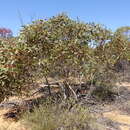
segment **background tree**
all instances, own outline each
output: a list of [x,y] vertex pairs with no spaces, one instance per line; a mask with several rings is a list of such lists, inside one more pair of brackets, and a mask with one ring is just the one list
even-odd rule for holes
[[13,36],[13,33],[11,29],[5,28],[0,28],[0,37],[3,38],[9,38]]

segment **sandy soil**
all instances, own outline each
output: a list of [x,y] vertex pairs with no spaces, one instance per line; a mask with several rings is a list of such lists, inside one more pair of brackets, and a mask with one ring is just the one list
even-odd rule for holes
[[[95,113],[97,114],[102,124],[104,121],[106,125],[106,121],[110,121],[109,122],[108,126],[106,126],[106,130],[130,130],[130,83],[128,82],[123,82],[119,84],[119,82],[117,85],[119,88],[121,96],[114,102],[109,104],[103,104],[96,106],[95,104],[94,108],[96,111]],[[0,130],[29,130],[29,128],[25,128],[25,127],[22,122],[22,121],[9,120],[5,120],[2,115],[8,111],[9,110],[0,110]],[[12,101],[19,100],[15,97],[14,97],[9,100]],[[103,121],[101,120],[102,118],[103,120]],[[111,126],[110,124],[111,121]]]

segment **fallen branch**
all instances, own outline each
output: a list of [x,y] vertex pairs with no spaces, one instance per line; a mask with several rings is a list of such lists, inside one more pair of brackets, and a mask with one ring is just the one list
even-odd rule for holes
[[51,91],[49,82],[46,76],[45,75],[46,84],[49,86],[47,86],[50,97],[51,95]]
[[66,84],[67,84],[69,89],[70,89],[73,94],[75,99],[77,100],[77,98],[78,100],[77,95],[70,85],[66,82]]

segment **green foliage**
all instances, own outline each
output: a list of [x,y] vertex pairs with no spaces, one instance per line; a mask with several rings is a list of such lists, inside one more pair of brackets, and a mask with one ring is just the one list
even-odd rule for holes
[[[47,75],[50,71],[51,70],[52,72],[52,66],[59,64],[61,61],[62,60],[64,65],[69,64],[75,63],[76,65],[79,61],[78,61],[82,56],[86,54],[82,52],[82,50],[87,51],[87,50],[80,45],[86,43],[86,47],[87,45],[87,38],[86,31],[88,30],[89,26],[85,25],[86,24],[79,23],[68,18],[68,16],[64,15],[58,15],[58,16],[51,18],[48,20],[47,21],[41,20],[36,21],[32,24],[24,27],[22,31],[21,32],[21,41],[22,41],[30,47],[34,48],[34,54],[38,63],[40,67],[38,68],[42,68],[44,74]],[[68,64],[68,63],[65,64],[66,61],[70,63]],[[59,67],[61,66],[57,66],[55,67]],[[79,64],[82,62],[80,60],[80,63]],[[69,59],[68,61],[66,60]],[[80,53],[79,51],[80,49]],[[57,60],[58,58],[58,62]]]
[[1,42],[0,40],[0,100],[1,102],[4,98],[8,98],[10,95],[15,94],[19,94],[21,93],[21,89],[24,84],[26,80],[25,80],[28,73],[28,68],[29,62],[28,58],[29,50],[25,47],[27,46],[19,43],[19,45],[16,41],[12,40],[5,40],[7,41],[2,40]]
[[109,30],[105,28],[101,25],[93,23],[87,23],[87,24],[77,21],[71,20],[68,16],[64,14],[60,14],[47,20],[38,20],[29,25],[25,25],[22,29],[18,38],[6,41],[1,40],[0,43],[0,93],[1,101],[6,97],[12,94],[21,93],[23,86],[30,81],[30,75],[34,78],[38,76],[42,77],[45,76],[52,76],[52,75],[67,79],[70,77],[74,77],[78,78],[82,77],[86,82],[90,81],[93,85],[93,82],[99,86],[112,86],[116,77],[115,73],[114,66],[120,59],[130,60],[130,53],[129,41],[121,32],[130,28],[116,30],[118,32],[113,33]]
[[128,47],[128,41],[123,37],[120,34],[114,33],[111,38],[107,43],[103,42],[106,44],[101,44],[94,49],[94,58],[96,63],[94,67],[95,68],[93,72],[93,80],[96,80],[98,86],[114,86],[114,84],[117,80],[117,76],[118,77],[116,72],[115,65],[116,64],[122,59],[124,59],[128,60],[127,54],[129,54]]
[[20,38],[22,42],[32,49],[35,62],[34,66],[37,70],[37,74],[41,76],[50,76],[54,75],[54,77],[58,77],[66,80],[70,77],[82,78],[84,81],[89,82],[98,86],[112,87],[116,81],[117,77],[116,72],[114,66],[120,59],[128,57],[128,42],[121,34],[117,32],[113,33],[109,30],[105,28],[101,25],[93,23],[87,23],[87,24],[72,20],[64,14],[62,14],[51,18],[47,20],[40,20],[36,21],[29,25],[22,27]]
[[116,30],[115,34],[121,37],[118,39],[122,39],[125,41],[121,41],[121,45],[122,43],[125,48],[124,51],[125,49],[124,58],[129,61],[130,61],[130,27],[128,26],[123,26],[125,27],[121,27]]
[[86,24],[79,22],[71,20],[68,16],[67,16],[63,14],[56,16],[49,19],[45,21],[43,20],[39,20],[34,22],[30,25],[25,26],[21,31],[21,35],[20,36],[22,42],[33,48],[35,57],[36,57],[36,62],[38,63],[34,64],[40,69],[40,73],[42,71],[44,75],[48,75],[54,73],[58,74],[58,76],[63,76],[67,78],[69,76],[76,76],[81,75],[85,72],[86,66],[88,63],[90,65],[90,69],[97,64],[95,57],[93,57],[93,49],[89,47],[94,43],[95,46],[99,46],[101,44],[105,44],[111,37],[111,32],[108,30],[99,25],[94,24],[94,23],[90,24]]

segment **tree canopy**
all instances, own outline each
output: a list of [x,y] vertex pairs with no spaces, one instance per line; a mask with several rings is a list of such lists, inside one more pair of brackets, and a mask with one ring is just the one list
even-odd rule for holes
[[31,79],[34,80],[37,76],[42,77],[48,77],[52,76],[61,78],[67,80],[71,77],[75,77],[82,78],[86,82],[90,82],[99,85],[107,86],[111,86],[111,82],[116,78],[114,66],[119,60],[123,58],[128,60],[130,59],[129,47],[129,41],[128,36],[126,39],[126,34],[129,30],[129,27],[119,28],[115,33],[105,27],[101,25],[93,23],[85,23],[70,19],[66,14],[61,14],[50,18],[47,20],[39,20],[35,21],[30,24],[23,26],[18,37],[15,39],[10,39],[7,41],[0,41],[1,50],[0,51],[0,67],[0,82],[0,96],[2,100],[3,99],[14,93],[18,93],[23,91],[23,84],[29,83]]

